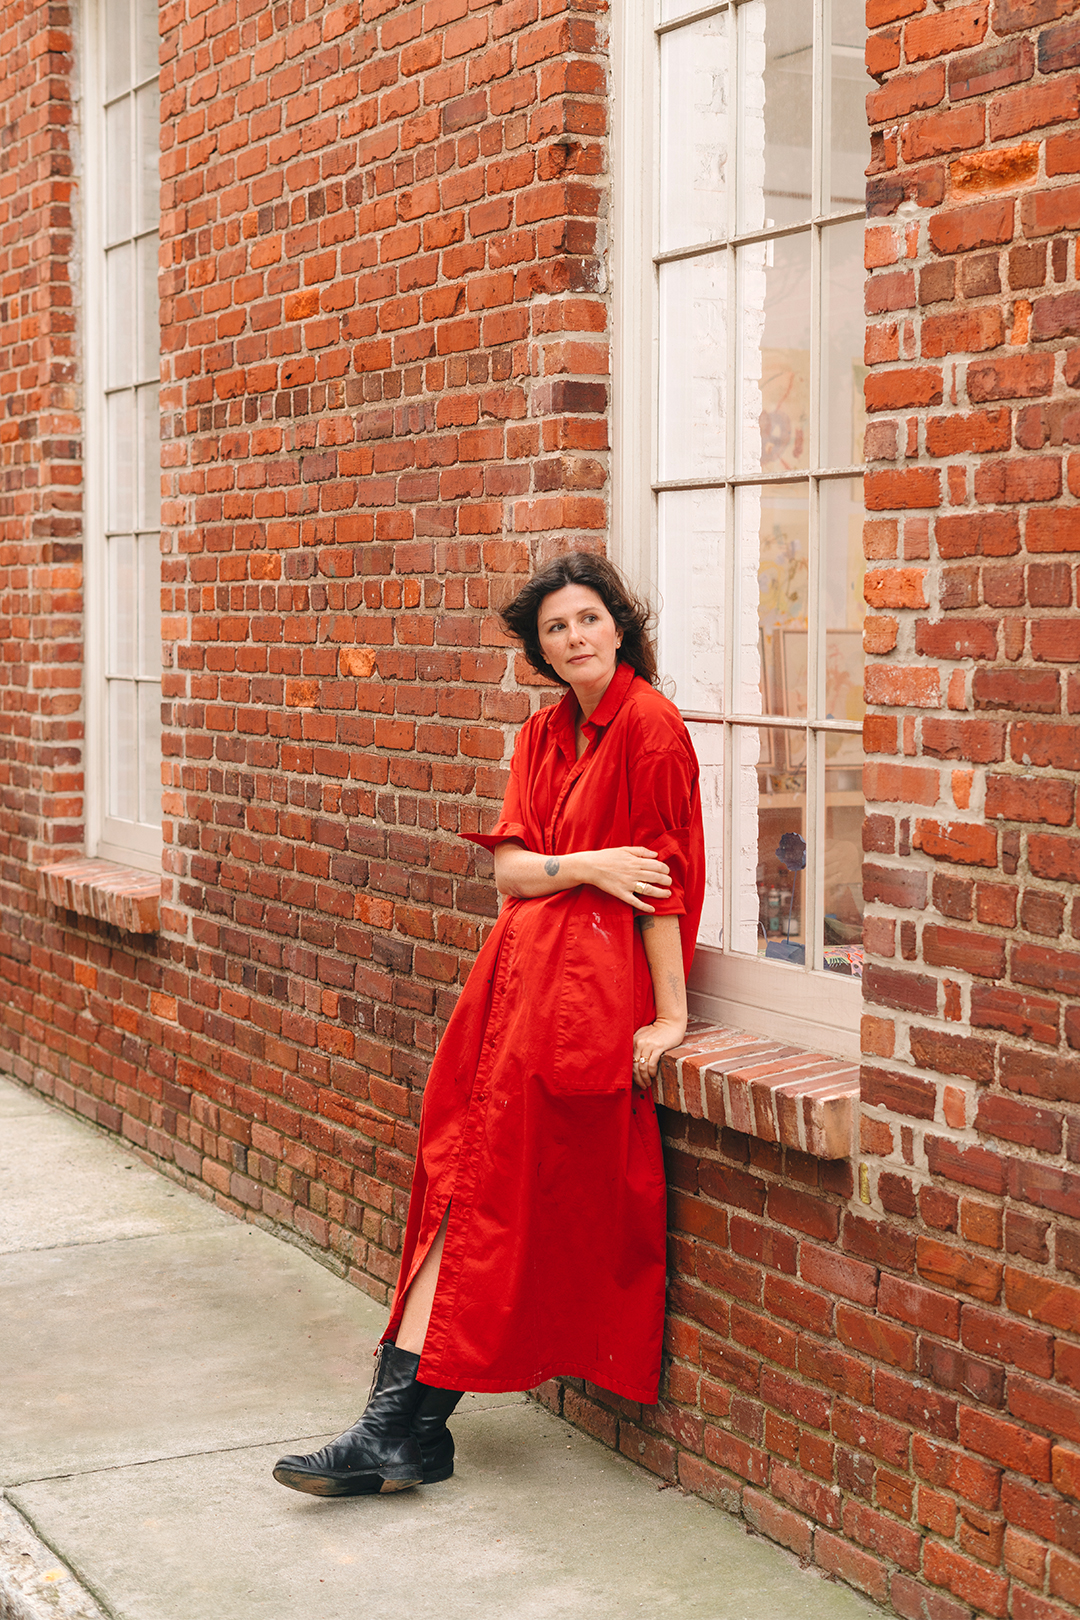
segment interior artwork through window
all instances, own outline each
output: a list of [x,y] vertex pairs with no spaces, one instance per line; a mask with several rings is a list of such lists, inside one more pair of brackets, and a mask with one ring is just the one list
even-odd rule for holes
[[700,943],[806,970],[862,975],[861,821],[862,714],[863,204],[867,148],[862,0],[749,0],[703,8],[686,0],[662,0],[656,23],[660,109],[655,267],[658,326],[655,475],[663,668],[693,734],[702,763],[709,849],[708,895]]

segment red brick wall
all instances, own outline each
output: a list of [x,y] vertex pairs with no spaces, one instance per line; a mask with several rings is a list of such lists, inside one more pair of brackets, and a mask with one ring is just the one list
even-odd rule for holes
[[601,544],[607,520],[608,346],[604,259],[605,75],[591,3],[310,4],[284,12],[268,4],[176,7],[163,14],[163,289],[166,634],[175,654],[165,678],[169,967],[163,1002],[175,1067],[159,1098],[179,1163],[231,1204],[275,1219],[334,1251],[378,1297],[394,1282],[423,1079],[444,1022],[496,903],[473,848],[457,839],[501,800],[508,726],[524,719],[532,699],[516,682],[492,612],[536,556],[555,546]]
[[[1057,1620],[1080,1604],[1080,1031],[1074,1003],[1080,986],[1076,772],[1080,759],[1076,553],[1080,548],[1080,410],[1078,242],[1080,223],[1080,16],[1073,0],[1005,0],[934,7],[917,0],[869,0],[870,62],[881,86],[868,100],[874,135],[867,248],[869,455],[867,498],[868,693],[867,944],[863,1142],[871,1195],[891,1244],[878,1279],[874,1412],[903,1422],[891,1436],[914,1502],[884,1508],[895,1523],[925,1530],[923,1576],[978,1613]],[[877,1380],[903,1395],[903,1414],[881,1400]]]
[[16,881],[17,864],[79,843],[81,836],[81,531],[79,519],[81,474],[72,278],[73,214],[72,32],[70,8],[37,0],[10,0],[0,11],[0,298],[0,801],[0,857],[5,883]]

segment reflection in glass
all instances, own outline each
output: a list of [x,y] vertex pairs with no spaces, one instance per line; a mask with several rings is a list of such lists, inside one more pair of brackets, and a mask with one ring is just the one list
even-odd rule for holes
[[107,0],[105,7],[105,65],[106,97],[111,98],[128,87],[130,80],[130,0]]
[[[793,728],[740,726],[735,729],[736,760],[735,828],[737,876],[733,910],[736,949],[800,966],[805,960],[805,894],[811,864],[806,842],[806,777],[804,732]],[[802,750],[802,764],[792,760]]]
[[661,38],[660,213],[661,250],[687,246],[726,236],[726,202],[728,102],[728,13],[721,13],[667,34]]
[[156,526],[159,520],[161,467],[160,426],[157,383],[137,389],[137,403],[139,446],[139,495],[140,527],[148,529]]
[[750,711],[801,718],[807,715],[807,626],[809,579],[809,498],[806,484],[740,488],[738,496],[740,564],[739,581],[747,605],[754,603],[753,621],[742,638],[745,645],[753,635],[757,658],[747,644],[742,647],[742,692],[749,694],[757,671],[757,700]]
[[142,823],[154,826],[161,824],[161,783],[160,776],[161,740],[161,695],[159,682],[138,684],[139,728],[139,819]]
[[[840,480],[822,485],[820,515],[820,539],[823,561],[823,602],[825,618],[824,717],[861,726],[864,714],[862,629],[865,612],[863,585],[865,567],[862,542],[863,510],[859,480]],[[860,737],[856,734],[854,758],[861,763]]]
[[714,947],[722,945],[723,915],[723,860],[725,816],[723,755],[724,729],[722,725],[688,721],[688,728],[700,767],[699,782],[706,851],[705,898],[697,937],[702,944]]
[[865,193],[865,172],[869,159],[869,144],[866,117],[865,95],[878,87],[866,72],[864,59],[866,32],[864,0],[829,0],[826,15],[831,11],[831,28],[827,26],[827,35],[831,34],[831,49],[827,66],[831,77],[825,100],[829,125],[824,132],[823,150],[830,175],[822,194],[830,199],[830,212],[864,207]]
[[107,682],[108,772],[108,815],[125,820],[137,820],[137,783],[135,717],[135,685],[129,681],[116,680]]
[[108,587],[107,617],[108,621],[109,675],[135,675],[136,617],[135,543],[129,535],[111,537],[107,542],[108,567],[107,571]]
[[724,526],[725,499],[723,490],[662,491],[659,497],[659,591],[662,610],[660,621],[662,674],[674,681],[673,699],[682,710],[722,715],[724,691]]
[[737,9],[740,34],[740,87],[738,177],[740,230],[753,231],[808,219],[811,212],[811,144],[813,121],[813,7],[808,0],[748,0]]
[[157,5],[139,4],[136,14],[136,83],[158,75],[159,69],[160,27],[160,13]]
[[110,531],[131,531],[134,527],[135,436],[134,427],[133,396],[128,390],[108,397],[106,403],[106,420],[108,465],[107,526]]
[[863,300],[864,272],[862,262],[864,223],[862,219],[822,228],[821,435],[821,464],[827,467],[861,466],[864,458],[865,406],[864,399],[864,350],[866,325]]
[[746,245],[738,250],[738,308],[740,327],[740,392],[739,415],[740,463],[741,471],[784,472],[809,466],[810,388],[810,235],[802,233],[773,241]]
[[155,234],[140,239],[136,245],[138,304],[138,380],[157,382],[160,375],[160,333],[158,309],[158,238]]
[[829,971],[862,977],[863,904],[862,887],[862,839],[863,804],[860,738],[826,734],[825,795],[825,842],[823,862],[824,966]]
[[132,130],[130,101],[126,97],[105,110],[106,174],[106,242],[113,242],[129,236],[131,231]]
[[157,534],[139,536],[139,610],[138,614],[139,674],[160,679],[161,665],[161,562],[159,538]]
[[660,311],[659,462],[661,479],[701,476],[722,476],[726,468],[725,437],[726,428],[727,300],[727,256],[722,252],[661,265],[659,276]]
[[132,375],[133,347],[133,320],[134,294],[132,273],[133,255],[131,243],[124,243],[109,250],[106,255],[106,386],[112,388],[128,383]]
[[155,81],[137,93],[136,98],[139,144],[138,219],[136,227],[138,231],[158,230],[160,206],[160,179],[159,175],[160,133],[159,90]]

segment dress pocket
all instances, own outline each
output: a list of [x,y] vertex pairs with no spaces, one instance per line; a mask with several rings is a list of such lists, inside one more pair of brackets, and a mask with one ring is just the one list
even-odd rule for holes
[[603,1094],[628,1090],[632,1082],[632,1048],[634,1021],[633,970],[633,919],[627,906],[595,889],[581,890],[565,931],[565,951],[555,1027],[551,1083],[554,1094]]

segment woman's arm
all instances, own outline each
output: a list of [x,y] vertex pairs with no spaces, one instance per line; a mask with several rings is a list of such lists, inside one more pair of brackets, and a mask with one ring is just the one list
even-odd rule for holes
[[547,856],[528,850],[517,840],[507,840],[497,845],[494,854],[496,884],[500,894],[522,899],[541,897],[586,884],[594,886],[647,914],[654,909],[647,901],[667,898],[672,886],[668,866],[657,858],[655,852],[643,846],[632,846]]
[[647,1090],[656,1074],[662,1054],[683,1041],[687,1025],[687,1005],[679,915],[645,918],[641,923],[641,933],[653,985],[656,1013],[655,1021],[635,1031],[633,1042],[634,1064],[633,1083],[641,1090]]

